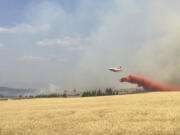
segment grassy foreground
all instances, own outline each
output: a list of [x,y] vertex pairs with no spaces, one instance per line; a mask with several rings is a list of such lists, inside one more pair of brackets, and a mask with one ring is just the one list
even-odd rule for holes
[[180,134],[180,92],[153,92],[155,93],[135,94],[131,95],[111,96],[101,97],[79,98],[69,98],[65,99],[59,98],[36,99],[16,100],[0,101],[0,135],[171,135]]

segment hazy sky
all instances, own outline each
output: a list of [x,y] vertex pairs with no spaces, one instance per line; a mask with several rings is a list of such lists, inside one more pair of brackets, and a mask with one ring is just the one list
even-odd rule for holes
[[[174,82],[172,77],[178,68],[179,62],[177,59],[174,63],[168,64],[169,61],[174,61],[175,57],[179,59],[179,54],[176,52],[179,48],[178,42],[174,36],[179,32],[174,30],[180,26],[180,10],[178,6],[179,0],[154,0],[150,1],[130,0],[40,0],[5,0],[0,2],[0,85],[14,87],[22,87],[58,89],[71,89],[75,88],[85,89],[107,87],[112,87],[119,88],[124,86],[117,81],[126,74],[137,74],[141,73],[165,82]],[[119,66],[122,65],[129,73],[116,74],[106,71],[109,66]],[[159,75],[166,73],[161,79]],[[167,50],[171,50],[171,54],[167,53]],[[171,42],[176,42],[173,47]],[[167,42],[162,39],[167,39]],[[164,72],[160,70],[163,68]],[[164,68],[164,62],[166,67]]]
[[15,87],[28,87],[43,88],[53,84],[61,87],[65,77],[67,79],[67,74],[72,73],[79,63],[80,62],[87,47],[91,45],[89,37],[95,32],[96,32],[102,20],[101,19],[106,13],[113,10],[113,2],[108,2],[108,0],[100,0],[95,2],[91,0],[33,0],[29,1],[25,0],[8,0],[0,2],[0,56],[1,63],[0,64],[0,84],[3,85]]

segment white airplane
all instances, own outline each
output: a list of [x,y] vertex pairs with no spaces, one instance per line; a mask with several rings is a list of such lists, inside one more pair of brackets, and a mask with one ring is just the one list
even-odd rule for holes
[[120,68],[109,68],[110,71],[117,72],[122,72],[123,71],[121,65]]

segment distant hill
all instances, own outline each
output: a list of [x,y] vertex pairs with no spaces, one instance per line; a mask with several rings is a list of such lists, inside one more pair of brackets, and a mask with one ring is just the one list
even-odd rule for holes
[[31,95],[37,91],[36,89],[32,89],[28,88],[29,89],[16,88],[2,87],[0,87],[0,97],[16,97],[22,95],[22,96]]

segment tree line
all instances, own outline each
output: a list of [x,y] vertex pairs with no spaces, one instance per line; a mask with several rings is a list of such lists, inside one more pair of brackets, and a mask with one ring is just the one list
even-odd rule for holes
[[[67,94],[65,93],[61,94],[55,93],[51,93],[53,94],[40,94],[35,96],[29,95],[31,96],[25,96],[25,98],[43,98],[56,97],[61,97],[66,98],[67,96]],[[22,98],[21,94],[19,97],[20,98]]]
[[82,93],[82,97],[86,97],[95,96],[101,96],[114,95],[118,95],[118,92],[116,91],[114,91],[110,88],[106,88],[106,90],[105,91],[99,90],[101,89],[98,90],[86,91]]
[[[69,97],[84,97],[99,96],[117,95],[120,94],[117,90],[113,90],[112,88],[107,88],[104,90],[99,89],[95,90],[82,91],[75,91],[77,90],[70,91],[64,90],[64,92],[60,93],[56,92],[58,93],[45,93],[34,95],[23,95],[19,94],[18,96],[14,96],[13,98],[20,98],[18,99],[27,98],[47,98],[60,97],[64,98]],[[0,98],[10,98],[10,97],[2,95],[3,94],[0,94]]]

